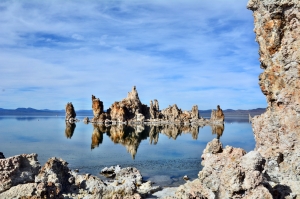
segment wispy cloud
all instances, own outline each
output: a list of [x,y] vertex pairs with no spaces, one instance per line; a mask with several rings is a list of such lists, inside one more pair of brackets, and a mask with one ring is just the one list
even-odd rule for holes
[[62,109],[67,102],[72,101],[76,109],[91,109],[91,103],[90,98],[92,93],[104,101],[105,108],[115,101],[124,98],[133,85],[137,86],[141,100],[148,105],[150,100],[155,98],[159,100],[161,109],[175,103],[184,109],[190,109],[192,105],[197,104],[200,109],[210,109],[219,104],[224,108],[253,108],[266,106],[265,99],[258,86],[258,76],[261,71],[258,62],[258,47],[254,40],[252,13],[246,9],[246,0],[218,1],[218,3],[206,0],[200,1],[193,0],[189,1],[178,0],[174,1],[88,1],[36,1],[1,1],[0,6],[0,76],[1,80],[0,87],[6,91],[0,93],[0,101],[1,107],[8,108],[27,107],[57,109]]

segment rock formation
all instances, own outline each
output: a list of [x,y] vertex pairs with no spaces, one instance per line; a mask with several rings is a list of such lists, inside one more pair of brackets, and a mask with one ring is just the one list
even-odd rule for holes
[[73,105],[71,102],[68,102],[65,109],[66,114],[65,119],[65,120],[70,122],[74,122],[76,117],[76,113]]
[[271,199],[273,198],[268,189],[263,186],[263,178],[262,173],[264,162],[263,158],[259,153],[254,151],[247,153],[242,149],[228,146],[222,149],[222,145],[218,139],[215,139],[209,143],[203,152],[202,159],[202,165],[205,167],[199,173],[197,179],[180,186],[176,192],[176,198],[205,198],[209,199],[222,198],[260,198]]
[[195,120],[198,120],[199,118],[199,112],[197,104],[196,106],[195,104],[192,108],[191,114],[191,118]]
[[40,164],[37,160],[37,154],[23,154],[4,159],[0,159],[0,193],[1,193],[7,190],[16,185],[34,182],[35,178],[35,175],[37,175],[40,168]]
[[222,110],[218,104],[217,106],[217,110],[212,110],[211,117],[211,119],[210,119],[212,123],[223,123],[225,118],[225,117]]
[[103,102],[98,98],[96,98],[93,94],[92,97],[92,107],[94,118],[92,118],[91,122],[103,122],[108,118],[109,118],[105,112],[104,114],[104,109]]
[[84,198],[98,198],[107,199],[116,198],[139,199],[143,196],[154,191],[161,189],[159,186],[152,186],[150,182],[142,182],[142,176],[136,168],[130,167],[125,168],[115,167],[110,168],[114,174],[113,181],[108,181],[104,182],[100,179],[94,176],[87,174],[83,175],[69,169],[68,167],[68,163],[61,159],[55,158],[50,158],[40,170],[40,165],[36,159],[37,155],[35,154],[27,155],[22,155],[0,160],[0,198]]
[[157,100],[155,99],[153,104],[152,99],[150,102],[150,111],[149,109],[150,113],[150,119],[158,119],[159,117],[159,105]]
[[[296,0],[276,0],[265,1],[261,0],[250,0],[247,6],[253,13],[255,26],[256,40],[259,45],[259,49],[261,68],[265,70],[259,75],[259,84],[263,94],[267,97],[268,106],[266,112],[259,116],[255,116],[252,120],[252,125],[256,142],[256,150],[262,154],[267,160],[265,171],[266,177],[272,186],[277,188],[278,194],[293,196],[293,194],[300,198],[300,122],[300,30],[300,1]],[[291,191],[282,192],[279,187],[284,186]]]
[[123,101],[113,103],[108,112],[110,114],[111,120],[114,120],[118,122],[122,122],[129,121],[127,122],[135,121],[143,115],[145,117],[149,118],[149,109],[146,105],[142,104],[139,98],[135,85],[130,93],[129,91],[127,97],[122,100]]

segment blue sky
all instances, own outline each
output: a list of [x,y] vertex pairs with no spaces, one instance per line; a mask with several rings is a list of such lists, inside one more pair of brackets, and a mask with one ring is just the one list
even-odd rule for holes
[[125,98],[134,84],[137,88],[141,101],[147,105],[151,99],[158,99],[161,108],[165,108],[175,103],[184,110],[190,110],[195,103],[201,109],[211,109],[220,104],[223,109],[246,109],[266,107],[266,101],[258,85],[258,76],[262,71],[259,66],[258,55],[258,48],[253,31],[253,21],[252,12],[246,9],[247,0],[175,0],[171,1],[151,0],[135,1],[131,0],[109,1],[58,0],[46,1],[33,0],[29,1],[5,0],[0,2],[0,107],[5,108],[30,107],[38,109],[64,109],[67,102],[72,102],[76,109],[91,109],[91,95],[98,97],[104,102],[104,109],[108,108],[113,102]]

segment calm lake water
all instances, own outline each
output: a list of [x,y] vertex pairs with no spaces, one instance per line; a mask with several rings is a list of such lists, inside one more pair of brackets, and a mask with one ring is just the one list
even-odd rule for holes
[[[150,180],[161,186],[177,186],[184,183],[183,176],[187,175],[192,179],[197,178],[198,173],[201,169],[201,158],[202,152],[208,142],[214,138],[219,137],[224,146],[229,145],[242,148],[249,151],[254,149],[255,143],[251,126],[247,121],[247,118],[227,118],[222,134],[222,128],[214,128],[207,126],[198,129],[197,127],[183,127],[169,126],[165,127],[143,126],[131,127],[125,126],[113,127],[95,126],[92,124],[76,123],[76,127],[65,124],[64,117],[46,117],[40,116],[32,117],[0,116],[0,150],[7,157],[25,153],[37,153],[39,162],[43,165],[50,157],[59,157],[67,161],[71,169],[79,169],[81,173],[90,173],[104,179],[99,174],[100,170],[107,166],[119,165],[122,167],[130,166],[135,167],[140,170],[145,180]],[[83,117],[78,117],[78,119],[83,119]]]

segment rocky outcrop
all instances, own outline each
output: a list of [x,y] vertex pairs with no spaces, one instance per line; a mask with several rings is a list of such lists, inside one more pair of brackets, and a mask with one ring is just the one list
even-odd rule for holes
[[142,104],[139,98],[138,93],[135,86],[132,89],[132,91],[128,93],[127,97],[122,100],[123,101],[113,103],[108,112],[112,120],[119,122],[126,122],[136,121],[143,116],[147,118],[149,118],[149,109],[146,105]]
[[[104,114],[104,109],[103,102],[98,98],[96,98],[93,94],[92,96],[92,107],[94,118],[91,119],[91,122],[104,122],[105,120],[109,118],[109,117],[105,112]],[[89,121],[88,119],[87,122]]]
[[300,44],[300,13],[299,11],[300,1],[271,1],[268,3],[265,1],[249,1],[248,6],[254,13],[256,39],[260,46],[259,50],[261,66],[265,71],[259,75],[259,85],[268,102],[268,107],[266,112],[260,116],[254,117],[252,121],[257,144],[256,149],[266,156],[268,156],[269,147],[273,145],[278,146],[279,150],[289,150],[299,146],[300,130],[300,123],[299,125],[300,113],[300,52],[299,48]]
[[180,109],[178,107],[175,103],[174,105],[170,106],[167,108],[162,110],[160,114],[160,117],[164,119],[163,120],[172,122],[173,123],[180,123],[203,122],[204,120],[205,119],[201,118],[203,120],[198,120],[200,119],[199,115],[198,106],[196,105],[193,106],[191,111],[183,111]]
[[103,102],[99,100],[99,99],[92,95],[92,105],[94,116],[95,117],[91,120],[85,117],[84,121],[85,123],[92,122],[96,123],[117,124],[139,124],[146,123],[157,124],[180,123],[191,123],[208,124],[210,121],[199,116],[198,106],[196,105],[193,106],[191,111],[183,111],[178,108],[176,104],[160,111],[159,106],[158,100],[150,100],[150,108],[146,105],[141,103],[135,85],[130,93],[129,91],[127,97],[120,101],[114,102],[105,114],[103,111]]
[[149,112],[150,110],[150,119],[159,119],[160,115],[159,108],[159,104],[157,100],[155,99],[153,103],[151,99],[150,103],[150,107]]
[[[300,2],[297,0],[272,0],[268,1],[260,0],[249,0],[247,7],[253,11],[256,39],[259,44],[259,49],[261,68],[265,70],[259,75],[259,84],[263,94],[267,97],[268,106],[265,113],[252,119],[252,125],[256,142],[256,150],[262,154],[267,160],[265,171],[266,178],[273,187],[277,190],[279,195],[293,197],[293,194],[300,198],[300,124],[300,45]],[[282,186],[284,186],[287,191],[283,192]]]
[[194,120],[198,120],[199,118],[199,112],[198,107],[199,106],[195,105],[192,107],[191,114],[191,118]]
[[19,155],[4,159],[0,159],[0,193],[5,191],[16,185],[34,182],[35,178],[35,175],[37,175],[40,168],[40,164],[37,160],[37,154],[21,154],[23,155]]
[[209,143],[203,152],[202,159],[202,164],[204,167],[198,174],[199,178],[193,181],[189,181],[185,184],[179,187],[176,192],[176,198],[205,198],[209,199],[222,198],[260,198],[271,199],[273,198],[268,189],[263,186],[263,177],[262,172],[264,165],[264,160],[259,152],[254,151],[247,153],[242,149],[228,146],[222,149],[222,145],[218,139],[215,139]]
[[222,110],[218,104],[217,106],[217,110],[212,110],[211,117],[210,121],[212,122],[210,123],[223,123],[225,118],[224,114]]
[[[113,173],[112,180],[106,181],[105,182],[94,176],[87,174],[82,175],[75,171],[70,170],[67,165],[69,164],[62,159],[54,158],[50,158],[42,168],[38,171],[39,167],[37,167],[36,154],[29,155],[25,155],[15,156],[1,161],[1,169],[3,165],[7,171],[11,168],[15,169],[14,171],[5,173],[5,171],[1,170],[0,175],[5,174],[0,178],[1,182],[1,187],[0,198],[81,198],[87,198],[91,199],[98,198],[107,199],[116,198],[139,199],[147,194],[161,189],[159,186],[152,186],[151,181],[145,182],[142,181],[142,176],[138,170],[132,167],[122,168],[118,166],[107,169]],[[31,164],[24,163],[27,159]],[[22,171],[20,173],[20,167],[24,167]],[[10,181],[4,181],[8,179]]]
[[68,102],[65,109],[66,114],[65,119],[67,121],[71,122],[75,121],[76,115],[76,114],[73,104],[70,102]]

